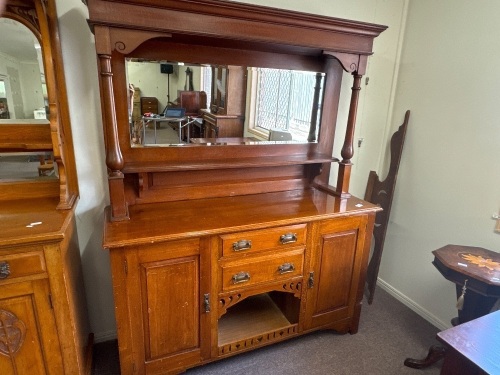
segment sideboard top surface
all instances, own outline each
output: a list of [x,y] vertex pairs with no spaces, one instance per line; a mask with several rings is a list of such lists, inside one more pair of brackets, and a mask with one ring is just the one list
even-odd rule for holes
[[64,231],[70,220],[73,214],[73,210],[56,210],[59,202],[58,196],[51,198],[44,198],[6,201],[2,202],[0,209],[0,246],[17,245],[21,245],[44,242],[59,241],[64,238]]
[[112,223],[109,219],[109,208],[106,213],[108,217],[106,221],[103,247],[108,248],[113,248],[172,240],[191,237],[224,233],[243,230],[250,230],[272,225],[285,225],[335,217],[361,214],[381,210],[378,206],[354,197],[342,199],[313,188],[304,190],[295,190],[272,193],[158,203],[152,204],[135,205],[130,207],[130,220]]

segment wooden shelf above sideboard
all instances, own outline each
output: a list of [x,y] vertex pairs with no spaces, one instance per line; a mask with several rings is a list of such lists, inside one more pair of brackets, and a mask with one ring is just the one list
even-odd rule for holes
[[319,153],[306,155],[283,155],[275,156],[253,157],[226,159],[202,160],[185,161],[181,162],[177,161],[146,162],[135,162],[125,163],[123,170],[121,170],[125,173],[164,172],[181,171],[204,170],[231,169],[254,167],[274,167],[294,165],[320,164],[327,163],[338,162],[338,159],[332,157],[325,154],[320,154]]

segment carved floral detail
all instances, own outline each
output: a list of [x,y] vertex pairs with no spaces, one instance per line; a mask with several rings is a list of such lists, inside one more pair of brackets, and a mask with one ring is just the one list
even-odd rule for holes
[[467,254],[461,254],[461,257],[471,263],[476,265],[481,268],[486,268],[491,271],[500,271],[500,263],[491,259],[492,258],[485,258],[479,255]]
[[35,28],[40,33],[40,26],[37,14],[35,8],[28,6],[6,5],[6,12],[9,12],[25,20]]
[[11,357],[20,349],[24,341],[26,332],[26,326],[22,321],[18,319],[16,315],[8,311],[4,310],[0,310],[0,354],[2,354]]

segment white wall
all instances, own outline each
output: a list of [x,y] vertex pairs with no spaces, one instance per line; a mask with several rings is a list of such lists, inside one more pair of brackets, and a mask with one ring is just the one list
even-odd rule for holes
[[482,0],[474,2],[463,0],[419,0],[410,2],[397,90],[394,113],[401,113],[406,109],[412,109],[398,180],[380,273],[380,277],[399,294],[405,296],[413,307],[437,325],[443,327],[449,326],[449,320],[456,315],[454,285],[444,279],[431,264],[433,258],[431,251],[447,244],[457,244],[483,247],[498,252],[500,236],[493,231],[495,223],[490,216],[500,208],[500,169],[498,165],[500,158],[500,86],[500,71],[497,67],[500,63],[499,25],[500,3],[496,0]]
[[195,91],[200,90],[200,68],[196,66],[175,66],[174,73],[169,75],[160,72],[160,62],[127,62],[127,78],[135,87],[140,89],[140,93],[141,97],[155,97],[159,100],[158,111],[162,112],[167,105],[167,91],[169,91],[170,97],[170,101],[173,102],[177,99],[179,90],[184,90],[184,86],[186,82],[186,74],[185,72],[188,67],[193,71],[193,85]]
[[80,199],[76,210],[79,241],[91,328],[96,336],[96,342],[116,337],[116,331],[109,261],[109,254],[102,249],[103,209],[109,202],[105,161],[100,99],[94,38],[87,25],[88,11],[80,0],[56,0],[69,103],[80,194]]

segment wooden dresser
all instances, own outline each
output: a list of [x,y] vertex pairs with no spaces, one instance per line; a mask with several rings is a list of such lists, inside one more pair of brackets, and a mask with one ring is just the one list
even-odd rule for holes
[[158,100],[156,97],[142,97],[140,98],[141,108],[141,115],[145,115],[143,114],[148,113],[158,114],[159,107]]
[[[30,73],[31,95],[40,94],[40,100],[47,100],[50,114],[45,121],[31,118],[0,120],[0,170],[9,171],[10,175],[0,181],[0,374],[60,375],[73,374],[77,375],[90,374],[92,355],[92,336],[89,331],[75,216],[75,206],[78,199],[78,188],[62,58],[60,49],[55,0],[28,0],[24,1],[7,1],[2,17],[9,20],[0,24],[0,35],[13,43],[23,38],[40,41],[42,61],[34,60],[32,66],[40,67],[40,77],[45,79],[47,97],[42,97],[42,78],[37,82],[37,75]],[[30,63],[28,56],[38,56],[32,42],[29,51],[24,51],[23,63]],[[8,25],[17,27],[17,34],[2,29]],[[44,160],[44,173],[38,173],[40,169],[40,160]],[[24,72],[20,70],[18,78],[23,79]],[[22,164],[16,164],[16,160],[23,160]],[[3,59],[6,52],[0,50]]]
[[[200,0],[134,0],[119,3],[102,0],[89,0],[89,22],[95,33],[99,67],[111,205],[106,210],[104,245],[110,251],[121,369],[123,374],[178,374],[189,368],[321,329],[353,334],[357,332],[374,218],[379,208],[352,196],[348,191],[357,103],[361,80],[374,39],[386,27],[228,1]],[[129,61],[177,61],[215,66],[263,67],[311,71],[326,75],[318,142],[270,142],[176,145],[153,147],[131,145],[128,127],[125,64]],[[343,69],[353,74],[354,81],[348,123],[340,160],[331,156]],[[331,164],[338,165],[337,187],[328,185]],[[247,92],[244,80],[239,91],[221,90],[229,97]]]

